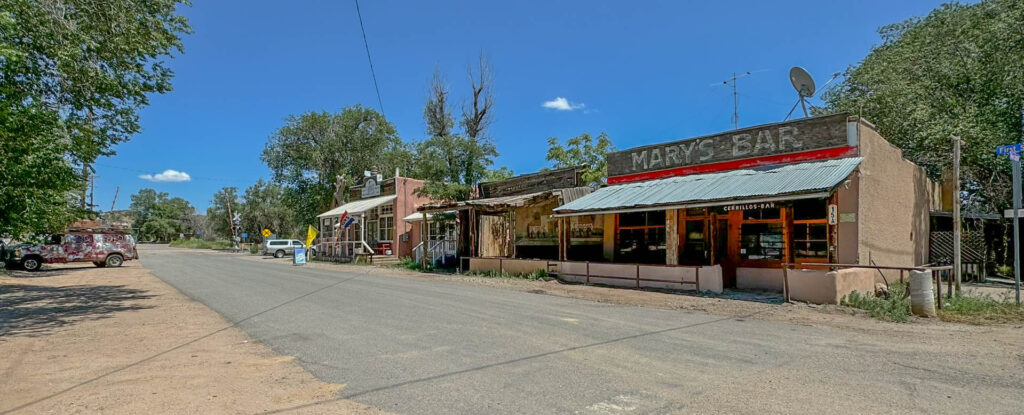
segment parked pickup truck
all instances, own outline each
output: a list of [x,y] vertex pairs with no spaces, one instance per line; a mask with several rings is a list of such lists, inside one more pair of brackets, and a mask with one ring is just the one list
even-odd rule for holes
[[51,235],[43,245],[19,244],[6,247],[6,262],[29,271],[39,270],[44,263],[91,262],[98,267],[120,267],[124,261],[138,259],[138,255],[134,238],[127,230],[115,229],[73,229],[64,234]]

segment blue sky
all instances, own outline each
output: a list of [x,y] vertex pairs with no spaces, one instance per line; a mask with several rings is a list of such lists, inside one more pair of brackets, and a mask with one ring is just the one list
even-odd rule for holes
[[[509,166],[519,175],[545,167],[546,138],[606,132],[619,149],[729,130],[733,106],[731,89],[719,85],[734,72],[753,72],[739,81],[740,126],[781,121],[797,98],[787,78],[790,66],[804,66],[820,82],[862,59],[879,40],[876,30],[880,26],[929,13],[940,1],[906,0],[872,0],[856,2],[674,1],[617,2],[595,1],[362,1],[360,5],[383,99],[384,113],[405,139],[423,139],[422,109],[432,71],[438,66],[445,75],[457,100],[465,99],[469,88],[466,71],[482,50],[490,59],[495,73],[495,121],[490,132],[501,154],[495,166]],[[151,105],[141,111],[142,133],[116,148],[118,155],[98,160],[95,199],[101,210],[109,210],[116,187],[120,187],[116,208],[128,209],[131,194],[148,187],[186,198],[204,212],[214,192],[224,186],[246,187],[271,174],[258,158],[268,138],[288,115],[314,110],[337,111],[354,103],[378,108],[353,1],[233,1],[200,1],[183,10],[195,31],[184,38],[185,52],[169,61],[176,74],[173,92],[151,97]],[[191,182],[148,181],[138,176],[167,170],[188,173]],[[544,108],[543,103],[564,97],[571,110]]]

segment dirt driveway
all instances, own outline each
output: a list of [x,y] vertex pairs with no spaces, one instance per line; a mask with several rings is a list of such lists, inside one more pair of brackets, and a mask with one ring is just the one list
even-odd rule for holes
[[121,268],[103,269],[78,264],[54,266],[37,273],[0,274],[0,392],[0,413],[96,413],[131,414],[196,413],[202,414],[255,413],[298,407],[302,408],[289,413],[359,414],[380,413],[364,405],[334,398],[346,386],[320,382],[296,364],[291,356],[278,356],[208,308],[191,300],[150,274],[135,260]]

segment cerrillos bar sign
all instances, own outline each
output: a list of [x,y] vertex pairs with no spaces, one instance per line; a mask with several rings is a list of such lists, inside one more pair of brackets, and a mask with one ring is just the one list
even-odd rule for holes
[[610,184],[697,173],[704,173],[762,165],[830,158],[854,155],[856,151],[857,139],[856,121],[850,121],[848,113],[832,115],[753,127],[720,134],[636,148],[608,154],[607,159]]

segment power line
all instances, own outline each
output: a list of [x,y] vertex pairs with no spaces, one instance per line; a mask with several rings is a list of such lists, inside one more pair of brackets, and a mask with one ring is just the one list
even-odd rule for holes
[[358,0],[354,0],[361,29],[368,60],[378,100],[379,107],[382,114],[384,114],[384,112],[381,95],[370,51],[368,44],[365,28],[361,14]]

